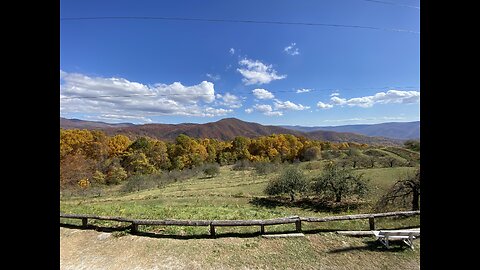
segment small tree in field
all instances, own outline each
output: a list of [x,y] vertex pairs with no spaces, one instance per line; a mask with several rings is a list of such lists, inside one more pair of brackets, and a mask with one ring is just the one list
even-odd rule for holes
[[312,188],[317,194],[332,195],[335,197],[335,202],[341,202],[342,198],[346,196],[352,195],[356,195],[361,196],[365,195],[368,191],[367,180],[363,178],[363,174],[355,174],[349,169],[343,168],[331,162],[326,165],[324,170],[322,174],[314,180]]
[[386,194],[382,196],[380,200],[377,203],[377,209],[381,209],[385,208],[388,204],[394,204],[397,202],[402,202],[405,206],[410,199],[411,205],[411,211],[419,210],[420,190],[420,169],[418,169],[414,175],[409,175],[398,181],[394,184]]
[[291,201],[295,201],[295,194],[298,192],[303,192],[307,190],[307,182],[306,177],[301,170],[296,167],[292,167],[286,169],[279,177],[269,182],[264,192],[268,195],[272,195],[289,194]]

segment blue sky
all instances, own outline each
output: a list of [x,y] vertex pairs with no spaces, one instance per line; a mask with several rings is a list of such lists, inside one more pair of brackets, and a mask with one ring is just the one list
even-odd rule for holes
[[221,22],[160,20],[60,20],[60,113],[62,117],[109,122],[156,123],[206,123],[229,117],[265,124],[317,126],[415,121],[419,120],[420,78],[420,34],[420,14],[418,0],[384,0],[393,4],[364,0],[334,0],[216,1],[62,1],[60,5],[60,18],[130,16],[297,22],[366,26],[387,29],[402,29],[410,32],[339,27]]

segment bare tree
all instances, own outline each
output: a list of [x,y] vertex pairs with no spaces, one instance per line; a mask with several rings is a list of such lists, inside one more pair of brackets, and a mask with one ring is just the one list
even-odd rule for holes
[[377,204],[377,209],[385,208],[388,204],[395,204],[399,201],[405,205],[409,199],[411,203],[411,209],[414,211],[419,210],[420,188],[420,168],[418,168],[414,175],[407,176],[406,178],[398,181],[394,184],[386,194],[381,197]]

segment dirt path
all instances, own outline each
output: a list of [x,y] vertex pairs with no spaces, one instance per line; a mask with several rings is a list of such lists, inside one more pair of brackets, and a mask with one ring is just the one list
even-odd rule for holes
[[375,246],[371,247],[374,242],[367,239],[342,236],[331,233],[316,234],[294,239],[266,239],[259,237],[250,237],[246,238],[234,237],[211,239],[187,239],[157,238],[129,235],[114,237],[111,233],[65,228],[60,227],[60,263],[61,269],[113,269],[263,269],[420,269],[419,238],[415,243],[416,251],[407,250],[387,251]]

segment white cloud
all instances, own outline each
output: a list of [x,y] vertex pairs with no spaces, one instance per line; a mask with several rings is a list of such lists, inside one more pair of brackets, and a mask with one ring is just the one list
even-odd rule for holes
[[[214,108],[205,104],[212,104],[215,100],[215,91],[213,83],[206,81],[190,86],[186,86],[179,82],[168,84],[159,83],[152,85],[148,85],[136,82],[132,82],[123,78],[114,78],[92,77],[77,73],[69,73],[61,71],[62,80],[60,86],[60,108],[61,114],[82,113],[100,119],[136,119],[140,122],[149,122],[151,116],[162,115],[207,116],[223,115],[232,111],[228,109]],[[231,104],[233,99],[230,95],[226,99],[222,96],[224,102]]]
[[403,117],[394,117],[387,116],[383,117],[375,117],[359,118],[339,119],[333,119],[323,120],[323,122],[340,122],[338,123],[347,122],[361,122],[365,123],[366,122],[370,122],[375,121],[373,122],[384,121],[400,120],[404,120],[407,118]]
[[308,106],[304,106],[300,104],[296,104],[290,101],[287,101],[283,102],[279,100],[275,100],[274,104],[274,108],[277,110],[305,110],[311,108]]
[[380,92],[375,94],[371,96],[358,97],[349,99],[341,98],[334,96],[330,99],[334,105],[341,105],[356,106],[364,108],[368,108],[373,106],[375,104],[400,103],[406,104],[415,103],[419,102],[420,96],[420,92],[416,91],[390,90],[386,92]]
[[287,75],[277,75],[277,71],[272,68],[272,65],[266,65],[261,62],[257,60],[254,61],[249,59],[243,59],[239,61],[239,65],[243,67],[236,70],[241,73],[244,78],[241,79],[246,85],[257,84],[267,84],[274,80],[278,80],[283,79],[287,77]]
[[268,116],[281,116],[284,114],[280,111],[274,111],[270,105],[266,104],[256,104],[251,108],[249,108],[244,111],[251,114],[254,111],[256,111]]
[[126,115],[106,114],[103,114],[99,115],[90,115],[86,116],[86,118],[92,121],[104,121],[110,123],[134,122],[149,123],[154,122],[149,118],[140,116]]
[[253,107],[256,111],[265,113],[266,112],[270,112],[272,111],[272,107],[270,105],[262,104],[258,105],[260,104],[255,104]]
[[334,106],[330,104],[326,104],[320,101],[317,103],[317,107],[321,109],[329,109],[333,107]]
[[213,74],[207,73],[206,76],[214,81],[216,81],[220,80],[221,76],[220,78],[220,75],[216,74]]
[[257,99],[273,99],[274,97],[274,95],[270,92],[267,90],[258,88],[253,90],[252,91],[252,92]]
[[347,100],[344,98],[340,98],[336,96],[334,96],[330,99],[331,101],[334,105],[343,105],[347,103]]
[[268,116],[282,116],[283,114],[283,112],[279,111],[273,111],[269,112],[265,112],[264,114]]
[[326,104],[319,101],[316,106],[323,109],[327,109],[332,107],[335,105],[339,105],[341,106],[346,105],[352,107],[358,107],[367,108],[371,107],[376,104],[400,103],[405,104],[409,104],[418,103],[420,99],[420,91],[408,91],[394,90],[390,90],[386,92],[380,92],[370,96],[358,97],[353,98],[349,99],[341,98],[338,93],[332,93],[330,98],[331,104]]
[[299,49],[295,47],[296,45],[296,43],[291,43],[290,45],[284,48],[284,52],[286,52],[288,54],[293,56],[296,55],[300,54],[299,51]]
[[298,89],[297,88],[296,93],[306,93],[311,91],[313,89],[307,89],[303,88],[302,89]]
[[242,99],[237,96],[234,95],[227,92],[227,93],[223,95],[219,94],[216,95],[217,99],[220,99],[224,101],[222,102],[219,103],[230,108],[240,108],[242,105]]
[[234,48],[230,48],[229,51],[229,53],[233,55],[234,53],[235,55],[235,49]]

